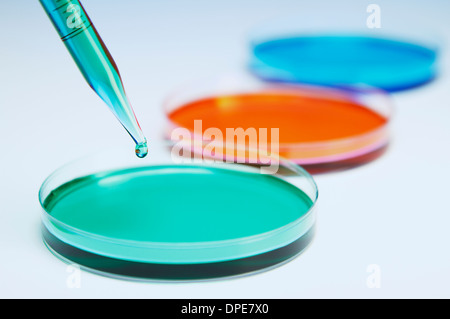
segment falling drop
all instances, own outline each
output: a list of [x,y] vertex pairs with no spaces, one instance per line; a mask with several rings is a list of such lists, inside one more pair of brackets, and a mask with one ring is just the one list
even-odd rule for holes
[[136,155],[140,158],[143,158],[147,156],[148,153],[148,149],[147,142],[145,139],[145,141],[136,145],[135,151]]

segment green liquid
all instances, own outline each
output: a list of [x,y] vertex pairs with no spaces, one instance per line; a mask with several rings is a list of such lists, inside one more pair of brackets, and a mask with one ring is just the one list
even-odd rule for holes
[[56,189],[45,200],[44,207],[49,214],[64,224],[92,234],[126,240],[153,242],[197,242],[227,240],[255,235],[273,230],[294,221],[309,211],[312,205],[311,199],[300,190],[287,182],[272,176],[210,168],[198,167],[162,166],[158,167],[131,169],[113,172],[102,175],[93,175],[75,180]]
[[137,156],[137,157],[142,158],[146,157],[148,153],[148,146],[146,140],[145,141],[145,142],[137,144],[135,148],[135,152]]
[[[308,244],[312,238],[313,218],[309,213],[314,203],[304,192],[278,177],[251,172],[200,166],[173,166],[145,167],[114,171],[78,178],[55,189],[45,199],[43,207],[51,217],[45,222],[44,239],[51,248],[64,257],[91,268],[110,273],[169,279],[187,279],[234,275],[275,265],[294,256]],[[279,233],[275,231],[288,224],[295,225]],[[303,217],[305,221],[301,223],[293,223]],[[247,240],[241,245],[240,239]]]

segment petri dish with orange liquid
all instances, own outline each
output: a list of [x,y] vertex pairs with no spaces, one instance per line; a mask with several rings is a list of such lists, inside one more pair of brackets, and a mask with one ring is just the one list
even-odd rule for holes
[[311,173],[318,173],[350,168],[367,163],[381,156],[389,145],[389,127],[392,111],[392,107],[388,94],[376,88],[362,87],[333,88],[329,87],[264,82],[244,74],[224,76],[185,86],[175,92],[165,101],[164,106],[168,122],[166,137],[176,142],[183,134],[181,130],[191,133],[193,149],[204,157],[234,160],[238,159],[249,162],[264,161],[264,155],[275,154],[301,165]]

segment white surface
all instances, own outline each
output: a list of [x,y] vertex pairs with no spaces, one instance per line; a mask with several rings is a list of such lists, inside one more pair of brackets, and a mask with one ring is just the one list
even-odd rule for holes
[[[444,52],[443,74],[438,80],[424,87],[394,95],[396,112],[393,124],[393,142],[387,154],[373,163],[350,171],[318,176],[316,180],[320,190],[318,232],[313,244],[302,256],[280,268],[259,275],[227,281],[191,284],[160,284],[138,283],[110,279],[82,272],[80,289],[69,289],[67,266],[50,254],[41,242],[39,229],[40,221],[37,193],[41,183],[48,174],[66,162],[103,147],[128,145],[133,150],[132,142],[109,111],[84,81],[37,1],[0,1],[0,15],[3,26],[0,30],[0,229],[0,297],[6,298],[331,298],[450,297],[450,259],[448,245],[450,241],[450,208],[448,195],[450,175],[450,97],[449,54]],[[246,33],[250,27],[269,18],[312,9],[335,10],[336,14],[360,14],[363,24],[367,16],[366,8],[370,1],[314,1],[310,6],[306,1],[230,0],[113,1],[85,0],[84,5],[110,50],[119,67],[129,96],[145,132],[151,140],[160,139],[164,121],[160,103],[175,86],[198,76],[243,67],[246,59]],[[407,18],[414,12],[429,17],[439,25],[445,39],[450,41],[449,2],[441,1],[395,1],[377,1],[385,15],[394,13]],[[381,272],[381,289],[369,289],[366,284],[369,264],[379,265]],[[419,31],[425,26],[407,20]]]

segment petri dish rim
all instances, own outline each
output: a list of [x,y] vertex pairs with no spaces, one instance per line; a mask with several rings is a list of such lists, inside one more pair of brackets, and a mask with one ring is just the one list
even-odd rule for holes
[[[324,10],[321,8],[312,8],[293,14],[285,14],[262,20],[248,29],[245,36],[251,46],[273,39],[282,38],[288,38],[298,36],[308,36],[327,35],[331,36],[352,35],[371,38],[384,38],[392,40],[402,40],[419,44],[440,52],[447,41],[440,27],[439,21],[435,21],[434,17],[416,13],[411,11],[393,11],[383,10],[380,27],[368,27],[368,23],[369,11],[366,16],[361,16],[361,11],[354,11],[350,8],[345,7],[341,7],[330,10]],[[420,21],[420,28],[416,28],[418,21]]]
[[[311,245],[314,240],[315,231],[313,227],[313,232],[309,231],[311,238],[307,239],[303,248],[297,250],[297,252],[289,257],[275,263],[249,271],[236,272],[225,275],[207,276],[196,278],[168,278],[162,277],[162,278],[147,276],[136,276],[135,274],[127,273],[124,274],[111,272],[80,263],[77,265],[82,269],[94,274],[109,278],[137,282],[163,283],[168,284],[187,283],[210,282],[235,279],[251,276],[261,273],[267,272],[280,267],[294,260],[304,253]],[[58,252],[49,244],[48,244],[43,235],[43,240],[44,244],[50,252],[52,254],[57,258],[68,265],[74,266],[74,262],[70,258],[66,257]]]

